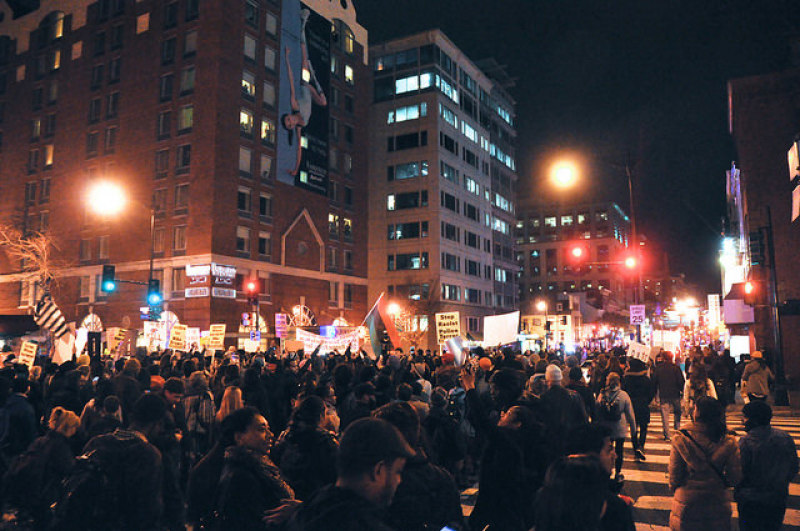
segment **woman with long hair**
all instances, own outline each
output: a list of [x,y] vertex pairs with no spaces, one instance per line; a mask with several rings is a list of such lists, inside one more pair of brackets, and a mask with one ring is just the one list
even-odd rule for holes
[[233,412],[244,407],[242,392],[240,388],[236,386],[230,386],[225,389],[219,408],[215,417],[215,423],[218,427],[228,415]]
[[693,421],[686,428],[677,431],[672,438],[669,468],[669,484],[674,493],[670,517],[670,528],[674,531],[687,531],[702,530],[729,531],[731,527],[731,499],[728,488],[741,482],[742,472],[739,450],[735,439],[727,431],[724,408],[716,398],[701,396],[694,402]]
[[683,401],[684,413],[691,418],[694,410],[694,405],[699,398],[705,396],[717,399],[716,390],[712,381],[708,378],[707,371],[704,365],[696,362],[692,364],[689,374],[689,377],[684,384]]

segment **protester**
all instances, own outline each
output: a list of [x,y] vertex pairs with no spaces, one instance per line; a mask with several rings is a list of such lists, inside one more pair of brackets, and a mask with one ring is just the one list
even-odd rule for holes
[[545,378],[548,389],[541,395],[541,408],[545,415],[549,442],[554,452],[558,454],[562,452],[565,441],[566,435],[571,429],[588,421],[582,398],[577,393],[562,386],[562,372],[558,366],[551,364],[546,369]]
[[696,402],[699,398],[704,396],[716,399],[717,397],[714,385],[710,378],[707,377],[707,371],[705,367],[702,363],[695,361],[692,366],[689,372],[689,377],[684,385],[683,400],[683,405],[684,413],[691,418],[695,408],[694,407]]
[[751,355],[751,360],[745,367],[741,378],[743,390],[749,401],[759,400],[766,401],[769,396],[770,386],[775,378],[771,370],[767,365],[764,359],[761,351],[754,351]]
[[542,427],[528,408],[517,404],[504,411],[496,425],[491,422],[475,389],[475,373],[468,365],[460,372],[471,417],[477,430],[487,442],[481,461],[478,496],[469,520],[470,528],[483,530],[485,526],[509,531],[528,530],[533,524],[533,503],[536,491],[541,484],[545,469],[548,463],[548,447],[541,435]]
[[664,440],[670,440],[669,423],[669,414],[671,409],[673,416],[673,424],[675,432],[680,428],[682,407],[681,402],[685,381],[682,371],[673,361],[673,353],[668,351],[661,352],[662,363],[657,363],[654,371],[653,382],[656,393],[659,399],[663,433]]
[[276,508],[286,501],[294,499],[294,492],[279,469],[269,458],[272,436],[267,421],[255,408],[245,407],[245,413],[234,418],[239,422],[231,427],[235,444],[226,449],[220,482],[217,488],[217,509],[219,513],[219,527],[223,529],[236,529],[251,530],[262,529],[267,512]]
[[742,480],[735,490],[735,498],[737,503],[739,516],[739,526],[741,531],[778,531],[781,527],[786,509],[789,482],[794,478],[798,471],[798,460],[796,446],[792,437],[789,433],[770,426],[772,411],[768,404],[761,400],[754,400],[744,406],[742,410],[747,434],[738,441],[742,465]]
[[624,455],[624,443],[626,436],[626,428],[630,429],[630,434],[635,454],[639,458],[643,460],[644,456],[638,446],[636,435],[637,431],[635,417],[631,400],[628,394],[620,388],[620,376],[615,372],[610,372],[607,378],[606,386],[598,397],[596,405],[596,422],[608,427],[611,432],[611,437],[613,441],[616,454],[615,471],[615,478],[620,478]]
[[607,474],[597,458],[592,456],[572,456],[559,459],[549,467],[542,487],[536,497],[536,531],[569,531],[573,530],[596,531],[600,529],[600,524],[607,500]]
[[388,507],[402,478],[402,473],[406,460],[414,456],[414,452],[397,429],[386,421],[370,418],[362,418],[351,423],[342,435],[337,463],[337,479],[335,484],[325,487],[310,500],[303,503],[289,524],[289,531],[326,531],[334,529],[338,531],[392,531],[392,527],[384,522],[382,509]]
[[634,453],[637,460],[644,460],[644,451],[650,419],[650,403],[654,398],[655,390],[651,380],[647,373],[647,367],[644,362],[637,359],[631,359],[628,367],[623,378],[622,387],[624,391],[628,393],[632,403],[636,423],[637,431],[633,444],[636,449]]
[[325,417],[326,409],[322,399],[312,395],[302,399],[292,414],[288,428],[280,435],[271,452],[271,458],[278,466],[300,500],[308,500],[322,487],[336,480],[335,460],[338,449],[338,442],[334,434],[321,426]]
[[[674,493],[670,517],[670,528],[674,531],[727,531],[731,529],[731,501],[728,488],[741,482],[742,470],[739,449],[733,437],[727,434],[724,408],[718,400],[702,395],[694,403],[693,422],[673,435],[669,467],[669,484]],[[699,364],[695,364],[692,370],[697,370]]]
[[619,494],[621,483],[610,479],[613,472],[616,459],[614,448],[614,443],[611,438],[611,431],[607,426],[597,423],[578,426],[568,434],[567,447],[567,455],[577,455],[584,454],[596,457],[609,478],[606,496],[606,508],[602,517],[599,529],[603,531],[634,531],[635,527],[631,508],[632,500]]

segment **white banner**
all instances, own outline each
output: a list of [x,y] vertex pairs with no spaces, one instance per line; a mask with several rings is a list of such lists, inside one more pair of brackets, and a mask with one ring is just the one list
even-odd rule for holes
[[627,354],[629,358],[637,359],[645,363],[647,363],[650,358],[651,348],[643,344],[636,342],[631,342]]
[[460,328],[460,314],[457,312],[441,312],[435,314],[437,337],[437,343],[441,345],[447,342],[447,340],[457,337],[461,335]]
[[491,347],[516,342],[519,329],[520,312],[516,311],[506,314],[484,317],[484,338],[483,342],[485,346]]
[[55,341],[55,350],[53,356],[53,362],[59,365],[72,359],[73,349],[75,346],[76,335],[72,333],[68,333]]
[[352,351],[357,351],[359,343],[359,335],[358,330],[356,330],[330,338],[311,333],[301,329],[296,329],[296,339],[304,343],[304,352],[308,354],[312,353],[321,342],[320,353],[325,353],[336,350],[342,353],[350,346]]

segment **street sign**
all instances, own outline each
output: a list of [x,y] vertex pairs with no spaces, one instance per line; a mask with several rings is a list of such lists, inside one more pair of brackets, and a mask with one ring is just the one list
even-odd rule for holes
[[645,305],[630,305],[630,325],[640,325],[644,324],[645,320]]
[[254,331],[250,331],[250,340],[253,341],[259,342],[261,339],[261,332],[257,330],[252,330]]
[[249,312],[246,312],[242,313],[242,326],[246,327],[249,326],[250,320],[250,316]]

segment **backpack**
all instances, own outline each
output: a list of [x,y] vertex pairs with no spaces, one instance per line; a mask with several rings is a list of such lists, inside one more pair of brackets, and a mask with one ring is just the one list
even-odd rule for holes
[[95,449],[77,458],[76,463],[70,475],[65,478],[62,484],[61,496],[51,508],[52,518],[50,527],[51,531],[63,531],[76,529],[93,530],[122,528],[122,502],[116,483],[113,479],[119,472],[115,463],[120,457],[116,451],[109,449]]
[[617,395],[610,399],[608,395],[604,393],[596,411],[598,418],[598,420],[606,422],[618,422],[622,416],[622,408]]

